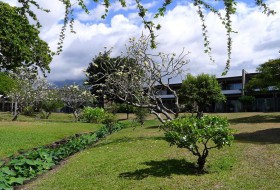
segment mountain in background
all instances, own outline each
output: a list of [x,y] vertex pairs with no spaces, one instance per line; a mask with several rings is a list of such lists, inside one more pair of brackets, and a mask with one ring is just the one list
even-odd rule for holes
[[84,80],[85,79],[82,79],[78,80],[68,80],[60,81],[56,81],[50,82],[53,84],[58,87],[62,87],[66,85],[71,85],[75,84],[76,85],[81,85],[82,87]]

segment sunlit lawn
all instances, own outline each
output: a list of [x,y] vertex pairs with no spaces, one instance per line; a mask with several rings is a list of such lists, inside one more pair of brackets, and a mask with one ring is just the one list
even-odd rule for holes
[[19,121],[11,122],[11,117],[9,113],[0,113],[0,159],[6,157],[11,154],[17,153],[17,151],[21,149],[25,150],[43,145],[49,144],[53,142],[72,135],[78,133],[88,132],[97,130],[101,125],[97,125],[85,123],[77,123],[73,122],[71,115],[67,114],[53,114],[49,120],[40,120],[33,117],[20,116]]
[[142,189],[234,189],[279,189],[280,185],[280,118],[279,113],[270,114],[266,113],[232,113],[230,114],[220,114],[228,117],[231,123],[231,127],[236,130],[236,138],[233,145],[222,150],[215,150],[211,151],[206,166],[206,173],[198,175],[194,169],[195,157],[185,150],[169,147],[168,143],[163,140],[163,132],[158,130],[155,120],[146,123],[145,127],[128,128],[110,136],[103,140],[98,144],[79,153],[71,157],[60,166],[45,174],[26,186],[29,189]]

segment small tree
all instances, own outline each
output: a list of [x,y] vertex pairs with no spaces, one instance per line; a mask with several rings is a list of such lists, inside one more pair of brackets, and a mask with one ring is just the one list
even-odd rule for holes
[[221,87],[216,79],[215,75],[201,74],[196,77],[189,74],[188,74],[185,79],[182,83],[182,86],[179,92],[180,100],[182,104],[197,106],[197,117],[202,117],[203,115],[203,111],[207,105],[208,105],[214,102],[224,101],[226,97],[222,94]]
[[165,138],[171,145],[175,145],[179,148],[185,148],[192,152],[192,154],[198,157],[197,164],[198,164],[198,168],[201,172],[205,165],[207,156],[208,156],[210,150],[216,148],[220,149],[227,145],[231,145],[233,138],[233,131],[228,127],[229,125],[226,119],[218,116],[205,116],[201,118],[189,117],[184,118],[180,118],[170,121],[163,125],[162,129],[163,128],[165,132]]
[[79,121],[80,112],[83,106],[85,106],[89,103],[93,103],[94,99],[94,96],[86,89],[77,85],[72,85],[68,86],[65,86],[59,90],[59,94],[61,101],[65,104],[63,105],[67,106],[72,109],[73,114],[75,118],[75,121]]
[[147,108],[135,107],[134,109],[134,113],[136,116],[135,120],[142,125],[143,125],[146,119],[149,114],[149,110]]
[[53,111],[57,110],[58,109],[63,107],[63,103],[60,99],[59,94],[58,95],[59,91],[56,89],[49,89],[45,91],[46,95],[45,93],[44,99],[42,99],[41,104],[42,112],[45,111],[46,113],[46,114],[45,118],[48,119]]

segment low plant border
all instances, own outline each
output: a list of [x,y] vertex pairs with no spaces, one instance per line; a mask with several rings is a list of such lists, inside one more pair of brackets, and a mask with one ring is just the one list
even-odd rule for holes
[[78,152],[95,143],[101,139],[109,135],[113,132],[116,132],[124,128],[124,124],[120,123],[116,123],[110,132],[106,126],[101,127],[100,129],[95,132],[86,133],[82,134],[76,134],[60,141],[58,141],[52,144],[36,148],[20,154],[11,158],[10,160],[5,163],[0,164],[0,190],[13,189],[14,186],[23,185],[25,181],[28,181],[40,174],[52,169],[56,165],[70,156]]

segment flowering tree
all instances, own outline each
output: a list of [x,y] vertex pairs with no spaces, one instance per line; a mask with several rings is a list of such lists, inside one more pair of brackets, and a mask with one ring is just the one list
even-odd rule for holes
[[12,100],[12,103],[14,108],[13,117],[13,121],[17,120],[18,116],[21,112],[22,110],[28,106],[32,106],[34,98],[35,92],[33,86],[32,86],[37,76],[37,72],[33,70],[29,70],[28,68],[24,68],[22,67],[11,73],[11,77],[16,81],[16,84],[8,94],[8,98],[9,96]]
[[[161,114],[163,114],[169,121],[178,116],[179,110],[178,96],[175,90],[170,87],[169,80],[181,74],[183,70],[183,66],[187,64],[186,55],[183,50],[180,55],[160,53],[154,54],[150,51],[150,41],[149,37],[142,35],[138,40],[134,39],[130,39],[130,45],[127,49],[126,55],[121,56],[121,62],[117,59],[114,61],[108,61],[104,60],[104,65],[98,73],[93,73],[93,75],[87,77],[92,77],[98,80],[105,79],[105,83],[100,84],[98,83],[90,83],[93,88],[98,88],[103,87],[104,93],[115,98],[116,99],[136,107],[149,108],[151,113],[155,114],[163,124],[165,121]],[[168,90],[174,95],[175,101],[174,108],[172,109],[165,106],[159,92],[162,90]],[[110,56],[111,50],[107,51],[99,54],[99,58]],[[94,65],[96,63],[90,63]],[[105,68],[110,68],[109,70]]]
[[69,86],[64,86],[63,88],[59,89],[59,94],[61,101],[65,104],[63,105],[67,106],[72,109],[73,114],[75,118],[75,121],[78,121],[81,110],[81,108],[87,104],[88,103],[92,103],[94,100],[94,96],[88,90],[77,85],[71,85]]
[[59,90],[57,89],[46,80],[46,78],[39,78],[34,82],[33,87],[35,91],[35,97],[34,95],[35,101],[35,106],[40,110],[38,111],[42,111],[43,116],[47,119],[48,119],[52,112],[59,108],[63,107],[63,103],[60,99],[59,92]]
[[[104,73],[110,74],[116,72],[116,67],[122,67],[127,70],[129,69],[124,67],[129,64],[124,64],[128,62],[128,61],[133,62],[133,60],[128,60],[125,58],[119,57],[115,58],[111,58],[110,55],[110,51],[107,53],[103,53],[103,55],[100,51],[99,55],[94,57],[85,72],[87,79],[84,83],[84,84],[89,86],[92,93],[95,94],[99,107],[103,107],[104,109],[105,100],[104,96],[105,97],[109,95],[106,91],[106,84],[105,84],[107,79],[105,74]],[[113,96],[110,95],[111,96],[106,99],[110,98],[110,100],[115,100]]]

